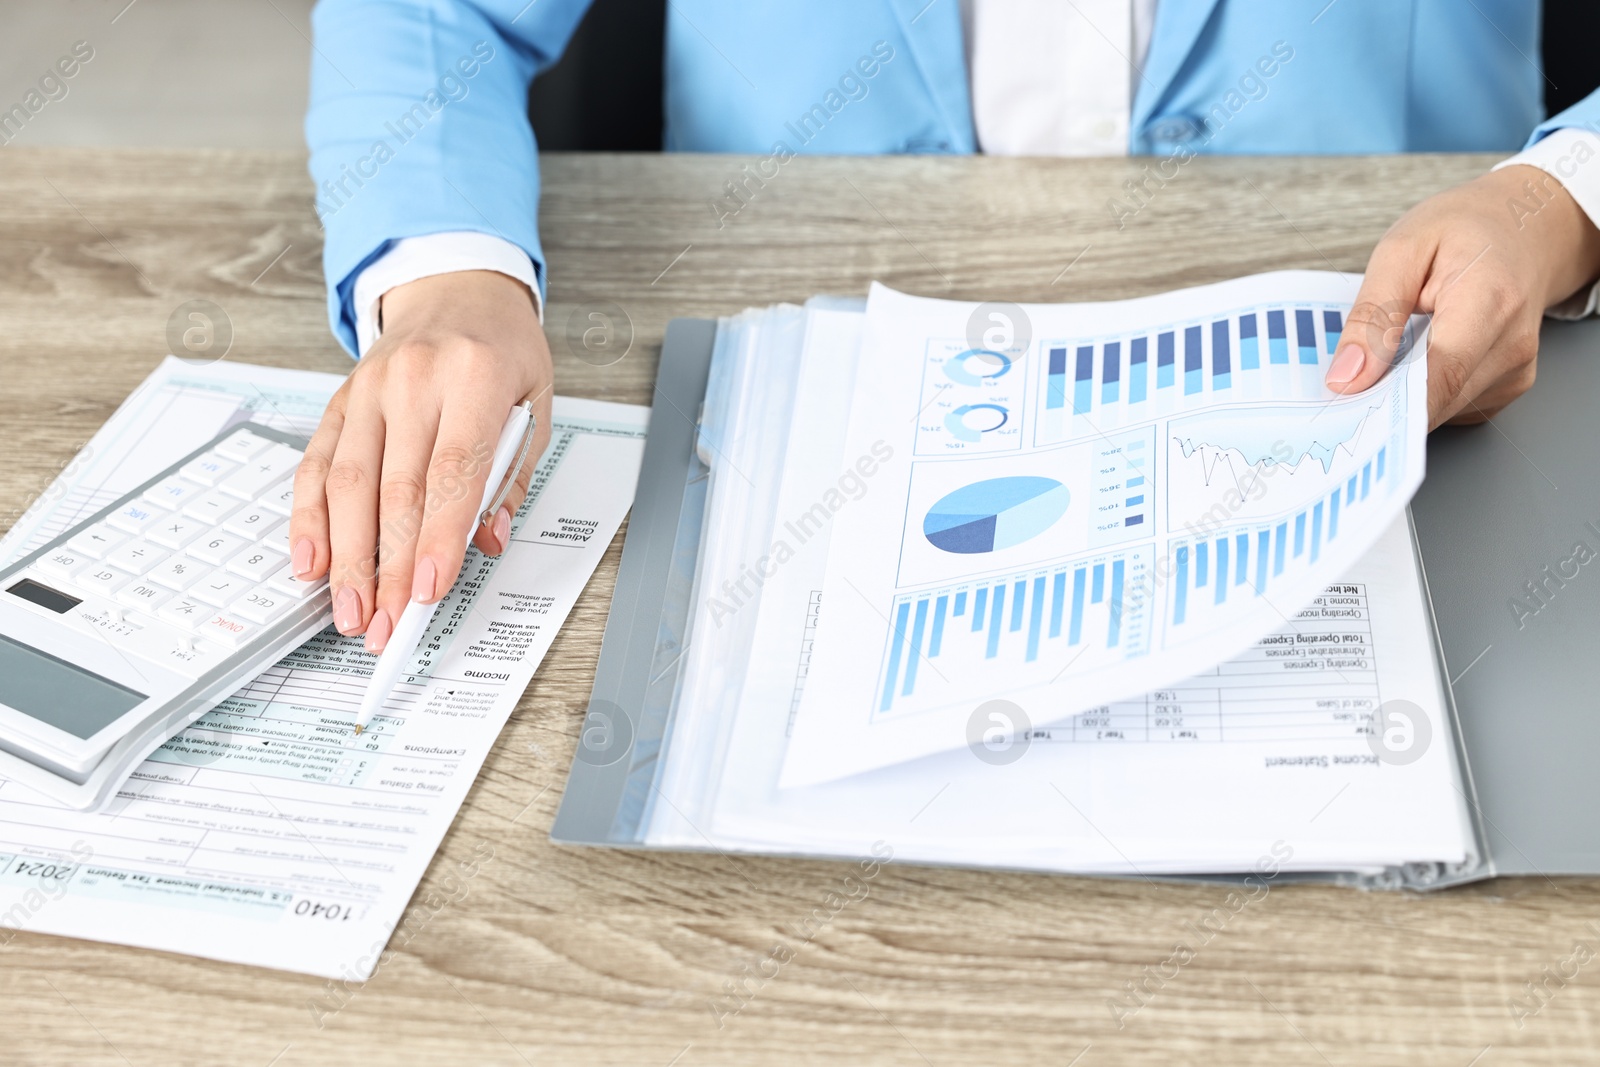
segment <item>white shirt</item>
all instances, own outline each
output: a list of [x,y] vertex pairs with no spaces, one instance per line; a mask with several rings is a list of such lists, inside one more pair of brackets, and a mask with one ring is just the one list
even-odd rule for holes
[[[1127,155],[1132,102],[1151,37],[1159,0],[961,0],[975,129],[982,151],[998,155],[1112,156]],[[519,280],[529,288],[542,322],[542,298],[532,261],[525,251],[500,237],[477,232],[448,232],[401,239],[359,275],[354,292],[358,349],[364,355],[381,330],[378,313],[381,298],[390,288],[432,275],[471,269],[493,270]],[[1571,128],[1558,131],[1495,167],[1524,163],[1544,170],[1563,184],[1591,220],[1600,226],[1600,137],[1588,130]],[[1600,302],[1599,283],[1549,312],[1558,317],[1581,317],[1593,313]]]
[[1158,0],[960,0],[974,123],[981,150],[996,155],[1109,156],[1126,155],[1133,98],[1149,45]]
[[[1561,183],[1592,222],[1600,227],[1600,139],[1593,130],[1577,127],[1568,127],[1554,131],[1532,146],[1496,165],[1495,170],[1517,164],[1525,164],[1541,169]],[[1564,319],[1579,319],[1594,313],[1600,302],[1600,281],[1586,290],[1581,290],[1563,303],[1547,310],[1549,316]],[[1540,206],[1543,198],[1548,195],[1536,186],[1523,207],[1530,214]],[[1508,205],[1508,210],[1515,210],[1514,205]]]

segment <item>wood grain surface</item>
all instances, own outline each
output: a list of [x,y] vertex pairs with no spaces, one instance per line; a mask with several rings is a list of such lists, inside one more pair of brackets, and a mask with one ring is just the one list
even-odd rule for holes
[[[24,933],[0,948],[0,1063],[65,1065],[552,1064],[1278,1064],[1572,1064],[1594,1060],[1600,1022],[1597,953],[1600,885],[1590,880],[1510,879],[1427,896],[1280,885],[1239,912],[1181,968],[1164,965],[1189,929],[1223,903],[1226,888],[890,866],[769,980],[745,978],[838,884],[847,868],[826,862],[558,848],[547,839],[599,648],[620,542],[613,547],[511,720],[412,907],[428,909],[418,932],[370,982],[333,991],[320,979]],[[541,221],[551,268],[547,325],[562,393],[648,404],[662,329],[673,315],[714,315],[823,292],[860,295],[872,278],[924,295],[1019,300],[1114,299],[1279,267],[1359,269],[1382,230],[1411,203],[1484,170],[1487,157],[1431,156],[1372,159],[1194,159],[1118,224],[1107,203],[1144,178],[1140,161],[795,158],[758,185],[733,157],[547,156]],[[224,307],[236,332],[230,360],[337,371],[349,364],[326,330],[318,230],[302,158],[293,155],[22,150],[0,151],[0,528],[6,527],[166,352],[167,317],[183,301],[205,297]],[[581,330],[606,310],[631,342],[619,363],[582,359]],[[458,900],[428,906],[443,871],[488,845],[494,853]],[[740,1012],[719,1019],[712,1006],[740,981],[749,995]],[[1513,1006],[1531,981],[1542,991],[1520,1020]],[[747,203],[723,200],[727,181],[744,181]]]

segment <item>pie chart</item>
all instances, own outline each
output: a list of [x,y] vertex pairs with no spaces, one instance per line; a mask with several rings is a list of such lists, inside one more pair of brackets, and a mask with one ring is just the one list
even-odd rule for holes
[[923,521],[923,534],[932,545],[946,552],[966,554],[985,553],[1019,545],[1050,529],[1067,510],[1070,497],[1067,487],[1054,479],[1035,476],[1010,476],[974,482],[944,496],[929,509]]

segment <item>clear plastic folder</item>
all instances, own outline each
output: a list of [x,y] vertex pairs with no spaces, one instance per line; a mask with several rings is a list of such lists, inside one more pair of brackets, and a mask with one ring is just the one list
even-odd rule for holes
[[[757,418],[736,427],[719,422],[729,395],[761,393],[739,373],[725,374],[736,346],[753,344],[749,321],[674,320],[666,334],[643,469],[589,710],[552,837],[566,843],[878,860],[1105,876],[1312,880],[1376,888],[1437,888],[1506,873],[1600,873],[1594,780],[1577,769],[1582,753],[1551,738],[1593,736],[1589,670],[1580,657],[1545,655],[1526,630],[1543,624],[1561,648],[1594,637],[1595,603],[1581,577],[1556,578],[1531,619],[1502,603],[1545,563],[1574,559],[1573,537],[1600,546],[1600,534],[1585,530],[1577,494],[1551,492],[1495,431],[1447,431],[1430,439],[1428,479],[1405,522],[1385,532],[1372,552],[1274,634],[1206,675],[1058,719],[1028,703],[1030,723],[997,748],[975,735],[972,745],[818,785],[778,789],[783,751],[805,688],[810,640],[828,605],[795,591],[817,575],[802,546],[780,564],[756,552],[772,530],[747,530],[707,503],[733,481],[748,514],[794,515],[784,484],[727,465],[734,458],[806,455],[827,436],[756,442],[728,435],[766,432]],[[1573,403],[1556,387],[1526,398],[1508,412],[1526,431],[1515,443],[1577,483],[1595,478],[1565,459],[1588,429],[1570,416],[1552,430],[1537,405]],[[860,301],[818,301],[762,319],[763,346],[790,347],[796,365],[822,360],[817,319],[858,310]],[[1600,379],[1576,353],[1545,357],[1580,395],[1595,395]],[[1480,475],[1488,451],[1527,508],[1522,516],[1489,504],[1497,488]],[[1295,684],[1281,668],[1295,647],[1345,676]],[[1503,705],[1509,687],[1537,666],[1532,698]],[[1581,349],[1585,327],[1551,329],[1557,348]],[[813,381],[798,370],[784,402],[803,406]],[[787,665],[769,650],[788,643]],[[854,454],[832,469],[855,469]]]

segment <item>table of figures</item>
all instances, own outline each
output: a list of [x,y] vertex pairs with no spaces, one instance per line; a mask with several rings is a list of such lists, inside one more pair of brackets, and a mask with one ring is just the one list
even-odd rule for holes
[[1240,655],[1174,687],[1092,709],[1064,722],[1032,729],[1030,740],[1078,742],[1291,741],[1340,740],[1371,735],[1381,702],[1365,584],[1350,583],[1331,586],[1283,628]]

